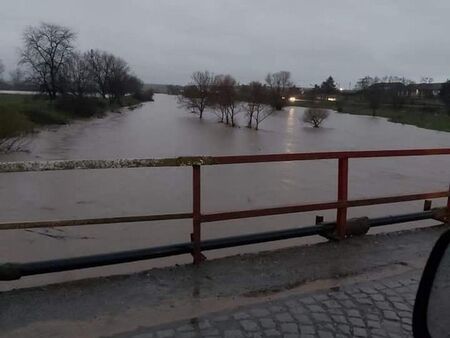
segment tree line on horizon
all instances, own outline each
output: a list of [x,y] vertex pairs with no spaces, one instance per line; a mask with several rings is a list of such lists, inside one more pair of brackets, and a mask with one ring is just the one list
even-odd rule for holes
[[[88,97],[98,96],[110,102],[121,104],[122,98],[128,94],[133,94],[139,99],[152,99],[152,91],[144,93],[142,80],[132,73],[129,66],[125,60],[109,52],[96,49],[92,49],[84,52],[75,49],[76,33],[69,28],[49,23],[42,23],[37,26],[30,26],[25,29],[23,35],[23,43],[18,62],[19,67],[10,72],[10,80],[9,84],[3,81],[4,87],[33,89],[45,94],[50,100],[54,100],[58,97],[68,96],[79,100]],[[4,68],[0,61],[0,79]]]

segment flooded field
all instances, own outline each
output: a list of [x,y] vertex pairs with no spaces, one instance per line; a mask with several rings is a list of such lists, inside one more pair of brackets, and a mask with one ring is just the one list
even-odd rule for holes
[[[286,108],[264,121],[259,131],[230,127],[217,123],[217,118],[211,113],[202,121],[178,107],[175,96],[156,95],[154,101],[134,110],[108,114],[105,118],[80,121],[42,131],[30,139],[29,151],[0,156],[0,161],[63,159],[94,159],[147,158],[198,155],[231,155],[348,150],[434,148],[450,146],[450,134],[391,123],[381,118],[332,113],[321,129],[310,128],[301,122],[303,108]],[[46,220],[70,218],[105,217],[191,211],[191,168],[151,168],[147,169],[133,169],[0,174],[0,220]],[[225,211],[335,200],[337,161],[324,160],[309,162],[217,166],[202,168],[202,208],[204,212]],[[158,222],[12,231],[2,231],[0,238],[0,262],[22,262],[84,255],[188,241],[192,222],[186,220]],[[424,157],[419,158],[361,159],[350,161],[350,198],[363,198],[396,194],[445,190],[450,182],[450,157]],[[203,224],[203,238],[212,238],[313,224],[317,212]],[[187,256],[27,278],[17,282],[0,283],[0,289],[85,278],[92,276],[131,272],[169,264],[189,262],[191,258]],[[394,205],[351,209],[350,216],[395,214],[421,210],[421,202]],[[243,247],[206,253],[209,258],[238,253],[264,250],[321,240],[317,237]],[[328,220],[334,220],[334,212],[320,212]],[[436,200],[436,206],[444,202]]]

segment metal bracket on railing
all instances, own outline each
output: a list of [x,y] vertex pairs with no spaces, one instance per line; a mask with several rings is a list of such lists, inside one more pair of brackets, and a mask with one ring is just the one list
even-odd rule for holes
[[[197,264],[201,263],[202,262],[207,260],[207,258],[201,251],[197,253],[194,251],[196,250],[192,250],[191,253],[194,259],[194,263]],[[190,233],[191,243],[194,243],[194,233]],[[198,255],[196,258],[196,253]],[[193,246],[194,248],[194,245]]]
[[[346,232],[344,238],[366,235],[369,230],[370,226],[368,217],[361,217],[359,218],[354,218],[347,220],[346,227]],[[338,241],[344,239],[339,234],[336,228],[331,231],[322,233],[321,235],[331,241]]]
[[16,280],[21,278],[21,274],[17,264],[11,263],[7,263],[3,264],[0,264],[0,281]]
[[434,215],[433,218],[434,219],[444,223],[449,223],[450,219],[450,207],[444,207],[432,208],[432,201],[430,200],[425,200],[424,203],[424,211],[432,211]]
[[433,213],[433,215],[432,219],[439,221],[446,224],[450,224],[450,209],[446,207],[442,207],[444,208],[436,208],[432,209]]

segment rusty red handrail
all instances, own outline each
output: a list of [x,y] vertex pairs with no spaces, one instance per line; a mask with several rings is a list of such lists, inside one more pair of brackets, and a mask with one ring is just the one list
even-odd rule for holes
[[442,155],[450,155],[450,148],[438,148],[436,149],[421,149],[399,150],[381,150],[359,151],[346,151],[324,152],[302,153],[277,154],[255,155],[222,156],[213,157],[214,161],[214,164],[239,164],[248,163],[271,162],[293,161],[316,160],[336,159],[367,158],[390,157],[406,157],[419,156]]
[[439,192],[416,194],[394,196],[343,201],[298,205],[259,209],[255,209],[207,214],[202,214],[201,219],[202,223],[237,219],[276,215],[305,212],[336,209],[343,208],[367,206],[412,201],[429,199],[444,198],[450,195],[450,191],[443,191]]
[[201,165],[199,166],[210,165],[241,164],[250,163],[299,161],[310,160],[342,159],[363,158],[428,156],[433,155],[450,155],[450,148],[439,148],[435,149],[382,150],[358,151],[346,151],[299,153],[274,154],[254,155],[220,156],[194,156],[170,158],[150,159],[129,159],[107,160],[61,160],[39,161],[0,162],[0,173],[21,172],[56,171],[59,170],[84,170],[107,169],[132,168],[173,167]]
[[[29,172],[65,170],[132,168],[159,167],[189,166],[193,167],[193,208],[192,213],[180,213],[142,216],[132,216],[103,218],[24,222],[16,222],[0,223],[0,230],[33,228],[38,227],[51,227],[149,221],[193,218],[193,232],[191,236],[194,260],[196,264],[204,259],[201,252],[201,223],[243,218],[332,209],[337,209],[336,222],[337,232],[340,237],[344,237],[346,233],[347,211],[348,207],[354,207],[447,197],[447,213],[450,208],[450,189],[436,192],[382,197],[353,200],[348,200],[348,175],[349,159],[365,158],[450,155],[450,148],[439,149],[382,150],[360,151],[349,151],[302,153],[255,155],[225,156],[201,156],[158,159],[89,160],[44,161],[30,162],[6,162],[0,163],[0,173],[15,172]],[[248,210],[203,214],[201,210],[201,166],[208,165],[218,165],[294,161],[315,160],[331,160],[338,159],[338,188],[337,201],[330,202]]]

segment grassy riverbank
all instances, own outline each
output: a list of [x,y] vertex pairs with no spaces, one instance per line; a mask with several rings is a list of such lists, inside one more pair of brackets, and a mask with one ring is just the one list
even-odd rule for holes
[[38,127],[48,125],[66,124],[75,119],[99,116],[109,111],[116,110],[124,106],[131,106],[140,103],[140,101],[131,96],[124,97],[121,104],[111,104],[106,100],[95,98],[85,98],[81,99],[67,98],[60,98],[54,101],[50,101],[44,97],[40,96],[7,94],[0,94],[0,139],[10,138],[22,136],[33,131]]
[[[437,105],[409,104],[410,105],[405,105],[401,108],[395,109],[390,105],[383,105],[375,111],[375,115],[386,118],[392,122],[413,125],[422,128],[434,130],[450,132],[450,115],[443,106]],[[318,107],[332,109],[344,113],[359,115],[367,115],[372,116],[374,112],[367,104],[355,101],[349,101],[345,102],[339,101],[334,102],[324,101],[300,101],[297,106],[310,107]]]

